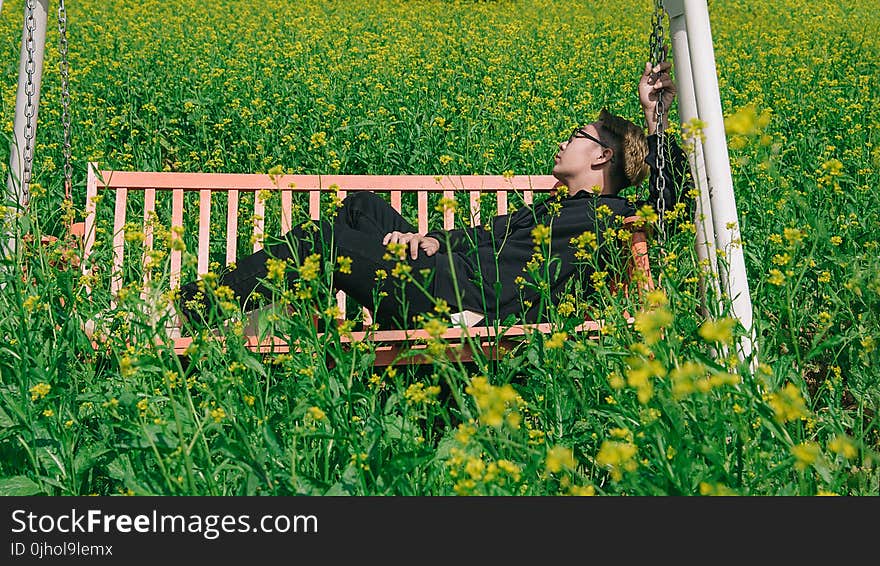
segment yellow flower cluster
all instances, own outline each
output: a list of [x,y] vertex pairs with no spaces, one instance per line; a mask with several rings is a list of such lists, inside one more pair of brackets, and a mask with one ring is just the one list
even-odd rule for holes
[[672,392],[675,397],[680,398],[690,395],[696,392],[706,393],[713,389],[730,385],[738,385],[741,381],[741,377],[737,375],[728,373],[713,373],[704,363],[697,361],[688,361],[668,372],[672,385]]
[[312,254],[305,259],[299,270],[299,277],[304,281],[312,281],[317,278],[320,270],[320,263],[321,255],[316,253],[317,254]]
[[774,413],[775,418],[778,422],[783,423],[803,418],[805,418],[808,414],[805,402],[799,389],[793,383],[789,383],[779,391],[770,394],[768,402]]
[[428,405],[435,404],[440,391],[440,386],[428,386],[426,387],[424,383],[419,382],[409,385],[404,394],[404,397],[410,405]]
[[465,495],[484,494],[490,492],[492,486],[503,487],[520,482],[523,470],[515,463],[506,459],[500,459],[493,461],[487,461],[482,453],[471,454],[459,447],[453,447],[450,451],[450,456],[446,463],[449,469],[448,473],[456,482],[453,488],[456,494]]
[[44,382],[40,382],[33,386],[29,389],[31,401],[39,400],[45,397],[49,393],[51,389],[51,385]]
[[518,429],[522,419],[520,409],[526,403],[513,388],[510,384],[499,386],[494,386],[489,383],[487,378],[482,376],[472,378],[470,385],[464,390],[473,397],[478,407],[481,419],[488,425],[496,428],[500,428],[505,425],[513,429]]
[[663,330],[673,323],[673,314],[666,306],[668,303],[668,299],[664,291],[658,289],[649,293],[646,298],[645,307],[635,315],[634,328],[641,333],[646,344],[651,345],[655,344],[661,339]]
[[633,472],[638,469],[638,463],[635,458],[637,451],[636,445],[630,442],[611,440],[604,440],[595,459],[597,464],[609,470],[611,477],[614,481],[621,481],[625,472]]

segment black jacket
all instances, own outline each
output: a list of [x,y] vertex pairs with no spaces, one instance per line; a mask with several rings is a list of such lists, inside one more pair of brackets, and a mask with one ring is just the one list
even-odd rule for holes
[[[462,296],[461,308],[486,313],[485,323],[504,322],[508,316],[524,313],[524,322],[546,322],[548,305],[540,305],[541,290],[534,286],[535,281],[525,270],[536,251],[532,231],[539,224],[550,228],[550,296],[553,306],[558,303],[569,280],[573,277],[580,279],[581,287],[588,293],[593,290],[592,273],[610,268],[616,252],[618,258],[620,246],[614,241],[605,242],[604,232],[609,227],[619,226],[621,218],[633,215],[646,203],[655,208],[659,198],[657,167],[657,135],[650,135],[648,139],[649,152],[645,160],[651,168],[648,201],[631,202],[620,196],[597,196],[584,190],[570,196],[551,196],[537,204],[520,208],[511,214],[495,216],[489,224],[460,229],[431,231],[427,235],[436,238],[440,243],[433,286],[434,296],[447,300],[453,312],[459,310],[452,271],[457,275],[458,294]],[[672,210],[677,202],[685,203],[684,219],[692,220],[692,200],[686,185],[687,158],[671,136],[667,136],[668,155],[664,169],[665,186],[664,195],[666,210]],[[598,246],[594,259],[578,259],[572,240],[587,231],[595,233]],[[613,214],[597,219],[597,210],[606,205]],[[524,287],[516,280],[522,276],[527,283]]]

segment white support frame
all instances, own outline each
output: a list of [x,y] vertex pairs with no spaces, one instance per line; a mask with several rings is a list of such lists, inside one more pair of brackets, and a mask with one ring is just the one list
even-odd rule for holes
[[[679,114],[683,125],[696,118],[704,123],[702,140],[694,140],[694,150],[690,156],[691,169],[700,194],[697,203],[696,217],[698,257],[709,264],[704,285],[712,284],[716,299],[729,298],[733,315],[746,330],[747,334],[740,342],[737,349],[740,361],[750,359],[753,368],[757,360],[752,304],[742,248],[742,244],[719,90],[707,0],[664,0],[664,7],[669,17],[672,40],[674,72],[679,99]],[[711,315],[710,305],[704,305],[704,314]]]
[[[10,144],[9,171],[7,182],[7,201],[16,202],[22,211],[29,205],[29,187],[23,178],[24,163],[23,148],[25,129],[28,118],[25,114],[28,101],[27,80],[28,55],[27,50],[27,2],[24,6],[24,19],[21,44],[19,72],[12,140]],[[32,141],[32,155],[36,142],[39,102],[48,19],[48,0],[35,0],[34,5],[33,56],[32,83],[33,89],[30,98],[32,108],[31,125]],[[2,253],[7,257],[13,256],[18,246],[15,234],[3,234],[3,246]]]
[[[9,164],[10,168],[7,186],[10,195],[15,197],[20,206],[25,207],[29,199],[28,185],[22,181],[22,172],[24,168],[23,157],[23,148],[25,128],[28,118],[25,114],[28,100],[27,85],[27,65],[28,61],[27,46],[27,5],[25,1],[24,12],[24,19],[20,52],[19,78],[17,89],[13,135],[10,151]],[[48,0],[34,0],[33,62],[33,72],[32,76],[33,90],[31,97],[32,112],[31,121],[33,137],[32,144],[36,145],[36,136],[43,66],[48,20]]]

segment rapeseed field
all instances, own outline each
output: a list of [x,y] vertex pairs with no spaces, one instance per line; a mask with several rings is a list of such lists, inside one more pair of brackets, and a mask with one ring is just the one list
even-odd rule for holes
[[[444,359],[442,341],[428,345],[436,360],[427,366],[374,367],[369,342],[346,350],[338,339],[351,325],[316,335],[309,315],[274,320],[284,334],[303,338],[303,353],[265,356],[247,350],[234,329],[225,348],[197,339],[185,359],[175,355],[146,316],[138,283],[110,297],[108,269],[84,277],[59,245],[26,245],[0,273],[0,494],[340,495],[880,495],[880,117],[880,14],[872,1],[741,0],[709,3],[719,84],[755,322],[758,363],[743,362],[730,352],[743,333],[724,309],[705,320],[692,222],[650,251],[657,286],[626,324],[627,301],[607,287],[591,299],[568,293],[554,314],[555,332],[531,337],[501,359],[459,363]],[[31,243],[46,235],[63,236],[66,222],[84,217],[87,162],[118,170],[350,174],[549,174],[558,143],[602,108],[638,120],[636,85],[648,54],[653,2],[443,1],[439,0],[204,2],[192,0],[85,0],[67,5],[71,104],[72,203],[65,201],[62,104],[57,22],[50,12],[29,210],[17,211],[10,201],[1,208],[4,227]],[[0,11],[2,128],[7,140],[12,134],[24,2],[7,0]],[[302,288],[277,290],[285,307],[333,320],[335,297],[328,279],[305,264]],[[585,314],[600,315],[611,323],[599,336],[571,332]],[[166,245],[194,250],[191,231],[175,240],[175,227],[163,226]],[[109,262],[112,242],[107,224],[101,224],[95,253]],[[82,328],[97,317],[107,322],[96,349]],[[694,124],[680,126],[674,106],[669,134],[681,140]],[[141,226],[126,226],[126,241],[139,244]],[[167,278],[167,256],[158,254],[153,267]],[[160,288],[151,300],[163,305],[174,297]],[[424,326],[442,335],[442,321],[431,317]],[[184,272],[196,273],[190,252]],[[254,212],[245,205],[242,226]]]

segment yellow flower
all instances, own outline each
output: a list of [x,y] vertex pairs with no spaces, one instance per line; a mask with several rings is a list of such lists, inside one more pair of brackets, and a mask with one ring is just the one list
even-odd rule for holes
[[311,135],[310,140],[310,149],[317,149],[323,147],[327,144],[327,133],[323,131],[319,131]]
[[614,481],[620,481],[625,471],[630,472],[635,471],[638,466],[638,462],[634,459],[638,449],[634,444],[627,442],[611,441],[605,440],[602,444],[596,458],[597,464],[608,469]]
[[124,355],[119,361],[119,368],[120,376],[124,378],[129,378],[135,374],[135,360],[127,355]]
[[596,494],[595,487],[591,485],[585,486],[580,486],[572,485],[569,489],[570,495],[575,496],[595,496]]
[[787,253],[782,254],[775,254],[771,260],[774,264],[782,266],[783,265],[787,265],[791,260],[791,256]]
[[708,123],[697,118],[693,118],[688,122],[682,125],[682,130],[681,135],[684,140],[691,144],[696,141],[705,141],[705,135],[704,131]]
[[656,222],[659,218],[658,214],[652,206],[648,205],[643,205],[636,213],[640,220],[640,223],[649,223]]
[[439,339],[447,331],[448,327],[444,322],[436,318],[432,318],[423,324],[423,328],[433,339]]
[[848,460],[850,460],[856,457],[858,452],[855,444],[851,438],[843,434],[839,434],[832,438],[828,443],[828,449],[840,456]]
[[584,259],[587,257],[586,252],[586,248],[588,247],[595,251],[598,247],[598,242],[596,234],[590,231],[587,231],[576,237],[571,239],[570,243],[575,246],[577,249],[583,256],[576,254],[577,259]]
[[436,403],[436,399],[440,392],[440,386],[435,386],[425,387],[424,383],[418,382],[409,386],[405,392],[404,395],[409,404],[414,405],[424,404],[429,405]]
[[724,118],[724,122],[725,132],[729,135],[734,135],[753,136],[761,132],[769,123],[771,119],[771,110],[765,109],[759,113],[755,105],[750,104],[745,106],[733,114]]
[[283,167],[280,165],[276,165],[268,170],[268,174],[270,179],[273,183],[277,183],[278,179],[277,178],[283,175]]
[[801,471],[805,470],[815,463],[819,459],[820,453],[820,448],[815,442],[805,442],[800,444],[796,445],[791,448],[792,453],[795,458],[795,468]]
[[213,418],[214,422],[219,422],[223,420],[227,415],[225,411],[222,407],[218,407],[211,410],[209,415]]
[[312,254],[306,258],[299,270],[299,275],[302,280],[307,281],[312,281],[317,277],[320,267],[320,254]]
[[184,229],[182,226],[172,226],[170,232],[170,246],[172,250],[177,251],[186,251],[186,246],[182,238],[183,237]]
[[788,383],[783,389],[775,393],[770,394],[768,403],[774,411],[775,417],[778,422],[782,423],[798,419],[808,415],[804,399],[801,395],[800,391],[793,383]]
[[347,274],[351,274],[351,270],[352,260],[350,257],[340,256],[337,259],[337,263],[340,273]]
[[623,389],[625,382],[622,376],[617,372],[611,372],[607,378],[609,382],[609,386],[613,389],[618,390]]
[[711,484],[707,482],[701,482],[699,488],[701,495],[708,496],[727,496],[736,495],[736,493],[730,488],[722,484]]
[[445,213],[450,212],[455,213],[457,209],[457,201],[453,198],[442,197],[435,208],[437,211]]
[[768,282],[774,285],[779,286],[783,285],[785,282],[785,276],[780,270],[776,269],[771,269],[769,273],[770,273],[770,277],[768,278]]
[[30,295],[22,304],[23,308],[28,312],[32,312],[39,309],[40,305],[39,301],[41,297],[38,295]]
[[283,281],[286,268],[286,262],[287,261],[273,258],[267,258],[266,263],[268,274],[268,279],[278,282]]
[[532,237],[535,244],[535,249],[540,249],[540,245],[549,244],[551,240],[551,229],[543,224],[538,224],[531,232]]
[[307,414],[310,419],[314,421],[320,421],[326,419],[326,414],[323,410],[316,406],[313,406],[308,409]]
[[788,241],[790,245],[796,245],[804,239],[806,235],[805,231],[797,228],[789,228],[784,228],[784,236]]
[[640,403],[645,404],[653,397],[653,387],[652,378],[666,376],[666,369],[659,360],[646,360],[640,357],[633,356],[627,359],[628,367],[626,372],[627,384],[635,389]]
[[610,216],[614,213],[611,208],[604,204],[596,208],[596,218],[601,219]]
[[718,342],[724,344],[730,344],[733,339],[733,329],[736,325],[736,319],[729,317],[725,317],[717,320],[708,320],[703,323],[698,331],[700,336],[707,342]]
[[401,260],[405,259],[408,248],[407,244],[399,243],[389,242],[386,247],[388,253],[383,256],[383,259],[387,261],[392,259],[392,257],[396,257],[397,259]]
[[659,307],[653,309],[640,311],[636,314],[634,322],[634,328],[643,335],[646,344],[650,345],[655,344],[661,339],[663,330],[673,322],[673,315],[666,307]]
[[465,392],[473,396],[479,410],[481,417],[486,424],[498,428],[502,427],[505,423],[512,428],[519,429],[521,418],[518,408],[525,403],[509,383],[502,386],[492,386],[485,377],[479,376],[473,378],[470,385],[466,387]]
[[606,271],[596,271],[591,274],[590,278],[593,284],[593,287],[598,290],[604,288],[605,284],[605,280],[608,274]]
[[413,267],[409,264],[401,262],[397,262],[392,270],[391,275],[396,278],[401,279],[405,278],[411,271]]
[[478,480],[482,479],[485,469],[485,463],[481,458],[475,457],[470,457],[464,467],[465,472],[474,480]]
[[449,313],[450,309],[446,300],[441,298],[438,298],[434,307],[434,311],[441,315]]
[[571,448],[560,446],[554,446],[548,450],[545,463],[547,473],[557,473],[563,470],[573,470],[576,464],[573,452]]
[[546,339],[545,344],[545,348],[550,349],[559,349],[563,347],[566,340],[568,336],[566,332],[563,331],[559,332],[554,332],[550,338]]
[[557,309],[557,311],[561,316],[566,317],[571,316],[576,310],[576,306],[567,300],[560,303]]
[[43,398],[49,393],[51,389],[51,385],[44,382],[40,382],[29,389],[31,396],[31,401],[35,401]]

